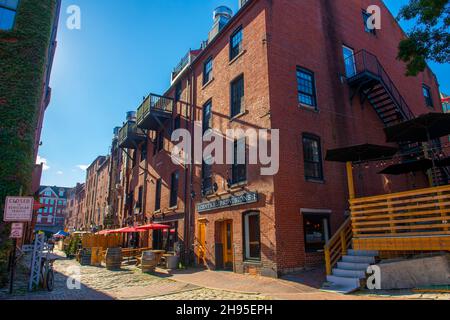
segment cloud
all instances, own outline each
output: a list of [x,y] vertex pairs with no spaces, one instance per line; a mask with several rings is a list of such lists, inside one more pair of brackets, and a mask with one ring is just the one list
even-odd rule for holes
[[90,165],[77,165],[76,167],[83,171],[86,171],[89,166]]
[[61,171],[59,171],[55,174],[59,175],[63,175],[63,172]]
[[36,164],[41,165],[39,164],[43,164],[43,170],[46,171],[50,169],[50,166],[48,166],[47,161],[47,159],[43,158],[38,155],[37,157]]

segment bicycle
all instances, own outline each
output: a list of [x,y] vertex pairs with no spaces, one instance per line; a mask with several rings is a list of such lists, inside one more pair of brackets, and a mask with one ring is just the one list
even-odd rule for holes
[[50,259],[46,257],[42,257],[41,270],[41,276],[40,283],[43,288],[48,290],[50,292],[54,290],[54,273],[53,264],[56,259]]

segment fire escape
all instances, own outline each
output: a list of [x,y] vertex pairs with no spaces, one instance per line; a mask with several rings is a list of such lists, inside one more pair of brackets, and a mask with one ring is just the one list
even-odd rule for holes
[[[347,58],[345,62],[347,78],[347,82],[351,89],[351,102],[355,96],[359,95],[361,106],[366,100],[371,104],[383,124],[387,127],[415,118],[415,117],[397,88],[381,64],[376,56],[364,50],[362,50]],[[446,157],[439,142],[435,140],[425,153],[422,143],[401,143],[400,148],[401,152],[404,156],[402,161],[407,162],[419,158],[429,158],[438,161]],[[431,173],[433,180],[433,185],[438,186],[448,184],[450,176],[450,170],[446,167],[441,168],[434,168]]]

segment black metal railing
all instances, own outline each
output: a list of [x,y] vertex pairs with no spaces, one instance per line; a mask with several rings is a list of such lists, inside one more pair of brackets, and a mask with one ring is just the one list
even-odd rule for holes
[[119,145],[129,138],[135,137],[136,136],[140,136],[144,135],[143,131],[137,127],[136,122],[132,121],[129,121],[125,123],[125,124],[119,131],[118,137],[118,141]]
[[172,113],[174,108],[174,101],[171,97],[166,97],[154,94],[150,94],[143,102],[137,111],[137,122],[140,123],[153,111],[159,111],[168,113]]
[[378,78],[383,84],[388,91],[390,96],[394,101],[405,118],[405,120],[409,120],[415,118],[413,113],[408,106],[406,102],[393,82],[381,64],[376,56],[364,50],[362,50],[345,59],[346,75],[349,82],[357,78],[364,73],[369,73]]

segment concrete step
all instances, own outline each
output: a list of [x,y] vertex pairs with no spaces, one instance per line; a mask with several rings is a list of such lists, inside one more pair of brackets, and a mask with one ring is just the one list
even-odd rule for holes
[[371,264],[375,263],[375,258],[372,256],[353,256],[347,255],[342,257],[342,261],[344,262],[361,263],[367,263]]
[[351,270],[335,268],[334,270],[333,268],[333,275],[343,277],[356,278],[361,279],[365,279],[366,277],[366,272],[363,270]]
[[359,250],[349,249],[348,251],[348,255],[353,256],[367,256],[374,257],[379,256],[379,252],[377,251]]
[[337,265],[339,269],[351,270],[355,270],[366,271],[368,267],[371,264],[367,263],[361,263],[345,262],[341,262],[343,261],[337,263]]
[[360,279],[358,278],[352,278],[336,276],[332,275],[328,275],[326,279],[327,279],[327,281],[337,285],[344,286],[351,288],[351,287],[355,288],[355,289],[360,287]]

